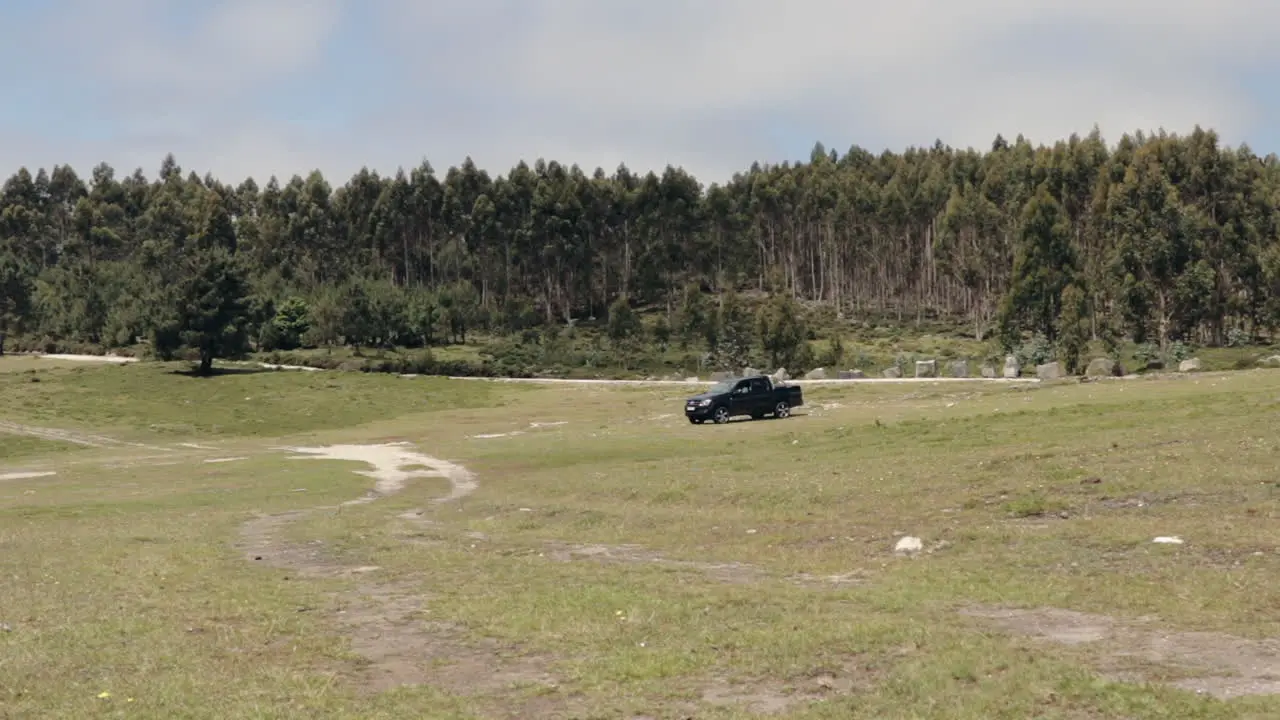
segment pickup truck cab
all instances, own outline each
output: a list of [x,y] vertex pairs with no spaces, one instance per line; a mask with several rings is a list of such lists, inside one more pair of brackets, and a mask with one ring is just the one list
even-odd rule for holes
[[793,385],[775,385],[771,376],[760,375],[743,378],[733,378],[719,382],[707,391],[688,398],[685,403],[685,415],[692,424],[701,424],[709,419],[720,425],[726,423],[733,417],[746,415],[758,420],[769,414],[781,420],[790,416],[792,408],[803,405],[801,387]]

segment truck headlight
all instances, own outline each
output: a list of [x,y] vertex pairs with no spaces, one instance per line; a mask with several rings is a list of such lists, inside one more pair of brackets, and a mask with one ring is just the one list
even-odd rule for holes
[[703,399],[699,401],[698,405],[701,407],[705,407],[710,405],[712,401],[709,399]]

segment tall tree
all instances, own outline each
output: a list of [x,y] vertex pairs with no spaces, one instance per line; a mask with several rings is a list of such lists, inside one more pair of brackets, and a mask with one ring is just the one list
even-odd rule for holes
[[1021,225],[1010,285],[1002,303],[1000,315],[1003,343],[1011,350],[1020,332],[1025,329],[1041,334],[1052,344],[1056,339],[1064,292],[1073,282],[1077,273],[1076,259],[1071,243],[1071,226],[1060,204],[1042,184],[1026,205],[1021,216]]

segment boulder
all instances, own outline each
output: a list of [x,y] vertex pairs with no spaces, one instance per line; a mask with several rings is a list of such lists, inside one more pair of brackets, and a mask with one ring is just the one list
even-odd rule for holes
[[1055,361],[1036,366],[1036,373],[1038,378],[1042,380],[1056,380],[1062,378],[1064,374],[1061,363]]
[[937,376],[937,365],[936,360],[915,361],[915,378],[931,378]]
[[1202,370],[1202,364],[1200,358],[1191,358],[1181,362],[1179,365],[1179,372],[1183,373],[1196,372]]
[[993,379],[999,377],[996,368],[990,364],[984,364],[981,369],[981,377],[989,379]]
[[691,383],[696,383],[700,382],[699,378],[697,377],[687,377],[684,382]]
[[958,378],[968,378],[970,375],[969,360],[956,360],[951,363],[951,376]]
[[902,372],[897,366],[893,366],[884,370],[882,374],[884,378],[895,379],[902,377]]
[[1270,366],[1280,366],[1280,355],[1274,355],[1269,357],[1263,358],[1259,360],[1259,364]]
[[851,370],[840,370],[837,377],[842,380],[846,380],[861,379],[865,378],[865,374],[860,370],[855,369]]
[[820,367],[818,368],[814,368],[805,375],[805,380],[824,380],[828,378],[825,369]]
[[785,368],[778,368],[773,375],[774,381],[785,381],[791,378],[790,376]]
[[1021,368],[1018,359],[1013,355],[1008,355],[1005,360],[1003,371],[1003,378],[1015,378],[1019,377]]
[[742,374],[743,377],[752,377],[761,374],[759,370],[751,367],[747,367],[743,369]]
[[1123,370],[1117,362],[1111,358],[1107,357],[1097,357],[1090,361],[1085,371],[1085,376],[1090,378],[1105,377],[1117,377],[1123,375]]

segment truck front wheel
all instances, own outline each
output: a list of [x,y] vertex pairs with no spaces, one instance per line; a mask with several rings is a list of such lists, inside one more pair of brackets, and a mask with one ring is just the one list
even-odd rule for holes
[[717,424],[724,424],[729,422],[730,416],[728,409],[722,406],[715,409],[713,416],[714,422]]
[[774,414],[777,419],[784,419],[790,416],[790,405],[785,401],[780,401],[775,405]]

